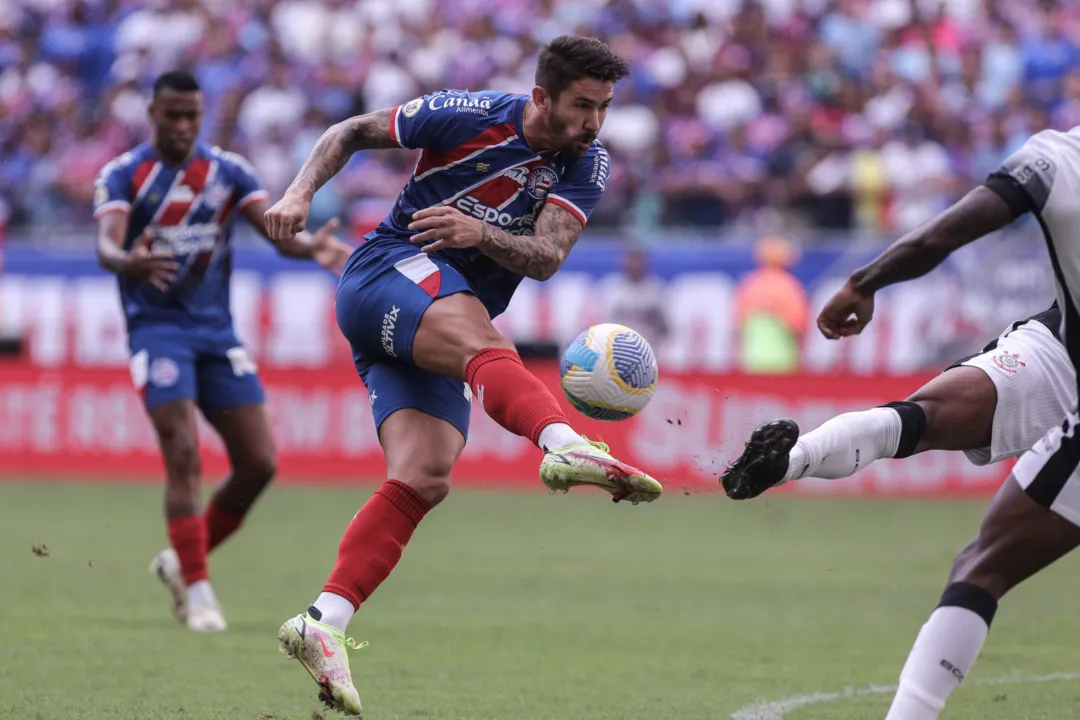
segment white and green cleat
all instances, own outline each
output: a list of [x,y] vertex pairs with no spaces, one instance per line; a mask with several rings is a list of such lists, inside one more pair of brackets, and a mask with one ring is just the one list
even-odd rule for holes
[[367,645],[345,637],[343,633],[312,618],[306,613],[286,621],[278,632],[279,649],[289,657],[298,660],[320,687],[319,698],[327,707],[351,716],[362,717],[361,701],[352,679],[347,654],[348,650],[361,648]]
[[619,461],[612,457],[606,444],[585,439],[586,444],[572,446],[546,453],[540,465],[540,478],[552,493],[559,491],[566,492],[572,487],[586,485],[601,488],[612,494],[614,502],[628,500],[635,505],[641,502],[651,502],[662,495],[663,489],[659,482],[642,471]]

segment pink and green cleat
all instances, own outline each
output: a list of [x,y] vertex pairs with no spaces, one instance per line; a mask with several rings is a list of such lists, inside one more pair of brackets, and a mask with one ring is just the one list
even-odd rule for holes
[[651,502],[663,495],[663,489],[659,482],[641,470],[621,462],[612,457],[606,444],[582,438],[587,442],[546,453],[539,469],[540,478],[551,492],[567,492],[571,487],[589,485],[601,488],[612,494],[615,503],[626,499],[635,505],[641,502]]
[[297,659],[320,687],[319,698],[327,707],[351,716],[362,717],[361,701],[352,679],[347,652],[367,646],[366,642],[358,643],[334,628],[319,622],[306,613],[286,621],[278,632],[279,649],[289,657]]

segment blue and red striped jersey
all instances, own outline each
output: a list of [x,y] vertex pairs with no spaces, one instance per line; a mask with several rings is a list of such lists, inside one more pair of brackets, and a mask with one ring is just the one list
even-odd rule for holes
[[232,253],[231,228],[238,211],[251,202],[268,199],[249,164],[242,156],[200,143],[182,165],[174,166],[162,160],[150,143],[145,143],[109,162],[98,175],[94,197],[95,219],[111,211],[130,214],[124,249],[130,249],[148,226],[154,234],[154,247],[170,251],[180,265],[177,280],[165,293],[149,284],[122,275],[118,279],[122,304],[129,328],[145,323],[169,323],[187,325],[232,326],[229,298]]
[[[585,224],[604,190],[610,167],[609,155],[597,140],[579,160],[556,153],[537,153],[527,144],[522,122],[529,96],[489,91],[442,90],[413,100],[393,109],[390,134],[402,147],[422,150],[413,174],[387,218],[366,238],[370,242],[408,242],[412,213],[433,206],[452,206],[464,213],[517,235],[533,235],[536,218],[546,202],[563,207]],[[505,309],[522,277],[496,264],[475,248],[442,250],[437,253],[462,274],[493,317]]]

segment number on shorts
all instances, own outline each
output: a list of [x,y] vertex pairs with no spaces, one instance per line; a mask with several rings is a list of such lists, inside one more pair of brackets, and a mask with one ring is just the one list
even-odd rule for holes
[[249,374],[255,374],[257,370],[256,364],[252,361],[244,348],[239,346],[230,349],[225,353],[232,366],[234,374],[239,377]]

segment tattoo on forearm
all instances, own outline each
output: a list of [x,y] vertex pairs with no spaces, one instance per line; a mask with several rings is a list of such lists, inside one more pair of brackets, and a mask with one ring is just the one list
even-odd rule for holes
[[394,113],[390,108],[350,118],[329,128],[315,144],[290,188],[304,193],[309,198],[344,167],[353,154],[361,150],[397,148],[390,134],[390,124]]
[[517,236],[482,222],[480,249],[489,257],[503,267],[523,276],[542,281],[551,278],[562,264],[579,237],[582,229],[581,222],[563,208],[548,206],[541,210],[534,235]]

